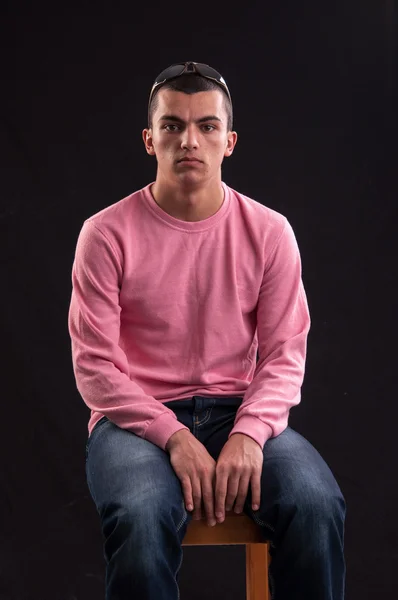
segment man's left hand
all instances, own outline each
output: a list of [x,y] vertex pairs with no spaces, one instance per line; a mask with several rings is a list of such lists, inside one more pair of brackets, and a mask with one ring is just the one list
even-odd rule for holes
[[232,435],[225,444],[218,458],[216,465],[215,512],[218,522],[223,522],[225,515],[225,511],[230,511],[236,498],[235,509],[236,514],[242,512],[247,495],[249,482],[251,486],[253,510],[257,510],[260,505],[262,467],[263,463],[263,452],[258,443],[245,434],[238,433]]

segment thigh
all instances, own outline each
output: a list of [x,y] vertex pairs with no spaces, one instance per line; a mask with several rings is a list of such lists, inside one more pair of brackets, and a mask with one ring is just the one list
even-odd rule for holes
[[87,442],[86,449],[86,474],[88,486],[98,512],[103,516],[105,512],[117,509],[144,516],[145,511],[156,513],[157,506],[165,509],[174,508],[178,513],[176,520],[184,518],[183,494],[180,482],[171,465],[168,454],[161,448],[129,431],[120,428],[106,418],[97,424]]
[[[260,511],[270,524],[276,524],[278,515],[283,507],[298,507],[302,510],[308,509],[313,510],[315,506],[319,506],[320,510],[328,506],[337,505],[344,513],[345,507],[345,502],[339,486],[330,468],[316,449],[300,434],[288,426],[280,435],[267,441],[263,449],[263,465],[261,479],[261,492]],[[245,511],[252,516],[251,505],[251,491],[249,485],[249,491],[245,505]]]

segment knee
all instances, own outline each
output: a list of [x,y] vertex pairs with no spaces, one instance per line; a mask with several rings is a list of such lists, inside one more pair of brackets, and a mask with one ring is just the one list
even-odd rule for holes
[[187,516],[182,493],[171,494],[170,488],[162,491],[158,489],[149,497],[146,495],[137,496],[125,505],[124,509],[125,519],[129,522],[133,523],[135,527],[150,527],[157,528],[169,518],[177,526]]
[[187,514],[182,496],[174,498],[168,493],[162,493],[161,490],[156,490],[149,496],[145,494],[134,494],[117,503],[108,506],[103,515],[104,533],[106,537],[111,534],[123,539],[132,538],[140,539],[142,543],[156,545],[165,528],[171,531],[178,531],[183,525],[187,518]]
[[324,485],[316,480],[308,482],[299,489],[295,495],[295,506],[299,513],[313,520],[327,522],[331,520],[336,520],[345,521],[346,505],[344,497],[341,491],[337,485]]
[[127,571],[131,571],[131,558],[133,555],[136,572],[140,571],[151,573],[159,568],[159,562],[164,558],[164,549],[174,547],[178,550],[179,544],[185,531],[184,527],[187,522],[187,515],[183,501],[179,503],[173,503],[161,494],[157,493],[153,497],[133,498],[109,507],[107,513],[102,520],[102,526],[104,537],[104,551],[109,562],[117,554],[121,570],[124,564]]

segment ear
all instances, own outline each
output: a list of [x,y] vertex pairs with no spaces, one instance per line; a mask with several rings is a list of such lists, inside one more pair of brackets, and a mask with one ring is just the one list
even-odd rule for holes
[[149,155],[155,155],[155,151],[153,146],[152,129],[144,129],[142,132],[142,136],[143,140],[146,150]]
[[235,146],[237,142],[238,134],[234,131],[230,131],[232,132],[228,132],[227,145],[224,154],[225,157],[229,157],[233,153]]

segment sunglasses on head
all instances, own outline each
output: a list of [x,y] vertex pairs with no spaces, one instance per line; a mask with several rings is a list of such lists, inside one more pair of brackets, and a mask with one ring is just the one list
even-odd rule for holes
[[149,105],[150,105],[152,97],[156,89],[171,79],[175,78],[188,73],[196,73],[208,79],[215,81],[227,94],[230,101],[232,102],[229,90],[225,81],[221,74],[208,65],[202,63],[190,62],[185,62],[181,63],[176,63],[170,66],[161,72],[156,79],[151,90],[149,100]]

